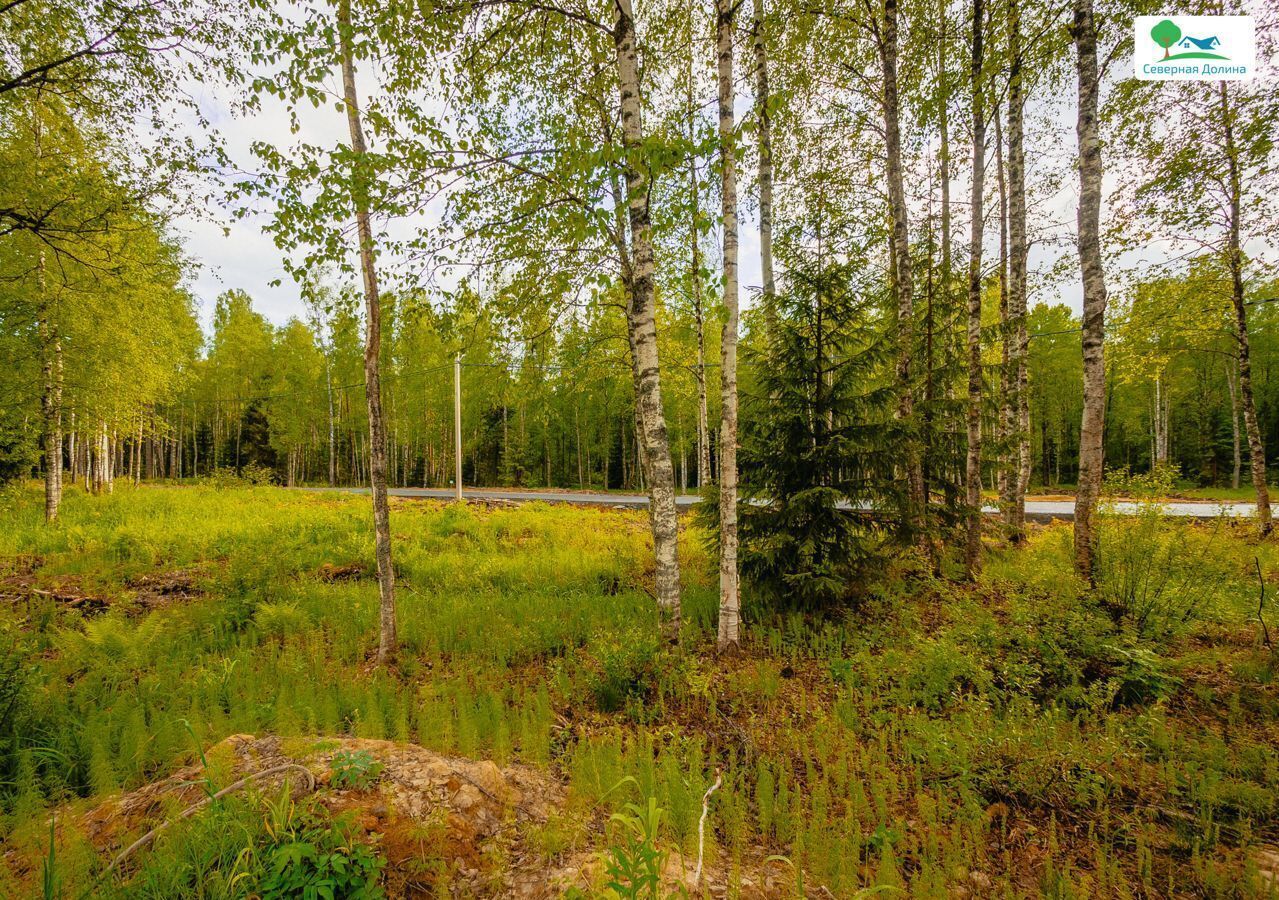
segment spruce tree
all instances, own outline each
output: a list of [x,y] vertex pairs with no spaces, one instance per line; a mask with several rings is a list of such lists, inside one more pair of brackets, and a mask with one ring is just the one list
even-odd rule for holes
[[754,586],[780,605],[814,610],[845,600],[862,570],[882,557],[887,541],[907,538],[908,485],[898,471],[906,437],[904,423],[893,414],[897,397],[892,376],[892,345],[884,339],[886,310],[876,292],[859,293],[856,262],[831,263],[799,254],[787,263],[787,289],[776,298],[776,326],[768,331],[755,366],[756,384],[746,401],[750,414],[744,417],[742,460],[744,502],[742,506],[743,570]]

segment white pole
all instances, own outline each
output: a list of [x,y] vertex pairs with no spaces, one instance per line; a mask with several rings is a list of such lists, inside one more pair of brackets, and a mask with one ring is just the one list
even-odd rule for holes
[[454,375],[455,389],[454,393],[455,468],[455,491],[456,501],[463,501],[462,470],[461,390],[461,363],[460,352],[455,357]]

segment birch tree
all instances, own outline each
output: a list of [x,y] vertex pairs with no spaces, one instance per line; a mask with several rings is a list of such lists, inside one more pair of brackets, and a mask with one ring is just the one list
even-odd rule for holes
[[972,131],[971,227],[970,234],[967,334],[967,430],[966,493],[967,517],[965,552],[965,565],[970,578],[975,577],[981,566],[981,522],[982,510],[981,477],[982,429],[982,355],[981,340],[982,296],[982,266],[984,227],[985,119],[984,98],[986,88],[983,75],[983,17],[982,0],[973,0],[971,53]]
[[738,215],[737,206],[734,59],[733,33],[736,8],[731,0],[716,0],[716,33],[718,80],[718,105],[723,237],[723,300],[726,316],[721,343],[721,422],[719,479],[720,487],[720,599],[717,644],[720,650],[735,646],[739,639],[740,604],[738,559],[737,484],[738,400],[737,389],[738,289]]
[[[882,33],[877,27],[872,29],[878,48],[883,76],[883,117],[889,203],[891,218],[891,285],[896,303],[898,354],[896,375],[899,394],[899,417],[910,426],[914,415],[914,379],[913,372],[914,334],[914,269],[911,257],[908,210],[905,197],[904,174],[901,145],[901,104],[898,80],[899,24],[898,0],[884,0]],[[922,465],[917,442],[911,439],[907,445],[903,466],[908,484],[912,517],[921,533],[927,510]]]
[[1091,582],[1094,578],[1097,544],[1094,517],[1103,475],[1103,436],[1105,395],[1104,332],[1107,296],[1100,240],[1101,189],[1103,176],[1098,115],[1099,76],[1096,29],[1092,0],[1073,0],[1072,40],[1074,45],[1077,82],[1077,134],[1079,161],[1080,195],[1077,217],[1077,238],[1083,288],[1082,340],[1084,371],[1084,400],[1080,438],[1078,487],[1075,505],[1074,534],[1075,565],[1080,575]]
[[1024,60],[1021,27],[1021,0],[1008,0],[1009,79],[1007,108],[1009,273],[1008,278],[1008,313],[1011,324],[1013,347],[1011,358],[1012,407],[1014,412],[1015,438],[1014,465],[1009,477],[1008,521],[1015,542],[1024,541],[1025,499],[1031,473],[1030,421],[1028,387],[1029,337],[1027,327],[1027,263],[1028,257],[1025,170],[1025,138],[1024,115],[1025,97]]
[[773,254],[773,175],[772,114],[769,109],[770,97],[766,22],[764,0],[754,0],[752,29],[755,75],[754,85],[758,148],[758,183],[760,254],[762,285],[762,299],[768,323],[773,319],[776,294]]
[[367,150],[356,89],[350,0],[339,0],[337,15],[340,47],[344,104],[349,128],[354,170],[351,180],[351,200],[355,215],[365,306],[365,391],[368,409],[370,454],[370,481],[374,512],[375,552],[379,585],[379,664],[386,665],[393,660],[398,645],[387,482],[386,436],[383,416],[380,371],[381,331],[381,303],[374,254],[374,243],[369,211],[369,197],[365,185],[368,173],[362,169]]

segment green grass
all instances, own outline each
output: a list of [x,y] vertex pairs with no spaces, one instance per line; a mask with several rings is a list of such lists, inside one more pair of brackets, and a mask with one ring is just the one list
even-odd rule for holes
[[[0,896],[33,892],[48,848],[48,810],[60,809],[58,876],[71,897],[90,889],[107,860],[65,823],[106,794],[147,783],[197,759],[186,723],[205,747],[235,732],[296,736],[348,734],[413,742],[448,753],[535,764],[568,784],[568,809],[529,838],[550,857],[578,838],[574,823],[656,797],[664,846],[694,851],[702,794],[720,767],[726,780],[711,806],[708,856],[740,865],[781,853],[839,898],[878,885],[907,886],[912,897],[948,897],[960,886],[972,896],[1268,896],[1249,854],[1279,839],[1279,660],[1259,645],[1254,556],[1268,574],[1279,570],[1279,549],[1226,526],[1171,525],[1149,517],[1104,522],[1102,587],[1089,594],[1071,573],[1069,529],[1038,531],[1026,549],[993,548],[982,581],[972,586],[932,580],[905,560],[859,590],[854,606],[823,618],[761,612],[750,603],[744,652],[721,659],[712,653],[716,566],[691,526],[684,536],[685,653],[658,643],[645,513],[534,504],[497,510],[412,501],[395,504],[392,516],[404,652],[394,672],[375,670],[376,584],[371,578],[325,582],[320,567],[372,561],[368,498],[261,488],[120,488],[109,498],[70,492],[60,525],[46,529],[35,490],[10,491],[0,518],[0,567],[5,583],[109,599],[113,609],[89,616],[33,593],[0,608],[0,690],[18,699],[0,723],[0,831],[11,854],[0,867]],[[142,856],[124,881],[108,880],[112,896],[160,896],[181,878],[208,886],[204,896],[247,896],[264,877],[271,844],[263,802],[245,799],[194,821]],[[133,599],[140,577],[182,570],[203,593],[147,611]]]

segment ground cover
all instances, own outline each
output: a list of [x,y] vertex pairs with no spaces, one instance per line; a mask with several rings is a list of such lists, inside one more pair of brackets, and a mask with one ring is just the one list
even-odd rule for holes
[[[1071,572],[1069,526],[1036,530],[1026,548],[1003,547],[992,532],[986,572],[974,586],[932,576],[906,558],[851,591],[847,607],[815,613],[749,608],[743,651],[718,658],[713,649],[714,559],[691,520],[683,536],[686,625],[682,650],[658,640],[647,526],[643,511],[399,501],[392,510],[404,651],[393,670],[375,668],[377,594],[366,498],[256,487],[118,487],[113,497],[70,495],[57,528],[43,526],[38,492],[6,493],[0,536],[0,745],[3,809],[0,896],[301,896],[307,885],[336,884],[339,896],[546,895],[641,895],[642,872],[661,871],[668,890],[692,880],[704,794],[719,775],[705,827],[703,891],[728,896],[1056,896],[1274,896],[1279,840],[1279,659],[1264,644],[1263,619],[1279,641],[1279,613],[1267,612],[1279,551],[1235,525],[1166,523],[1154,514],[1104,522],[1101,585],[1087,592]],[[107,872],[112,860],[138,837],[252,772],[284,763],[300,766],[203,805]]]

